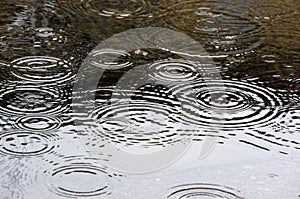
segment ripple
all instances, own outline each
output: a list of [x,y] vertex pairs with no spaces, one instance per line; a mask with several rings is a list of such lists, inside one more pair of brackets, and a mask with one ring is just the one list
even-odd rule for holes
[[42,116],[36,115],[38,116],[26,116],[18,118],[14,124],[17,128],[30,131],[36,131],[34,132],[41,131],[50,131],[58,129],[61,125],[62,121],[59,119],[55,117],[47,116]]
[[71,10],[72,14],[77,13],[83,14],[89,16],[94,16],[111,17],[115,18],[120,19],[134,18],[134,20],[141,20],[153,17],[151,10],[152,6],[150,2],[137,0],[139,1],[131,0],[126,1],[118,0],[113,1],[109,0],[86,0],[82,1],[68,1],[66,6],[64,4],[64,9]]
[[73,69],[71,64],[67,61],[62,60],[58,58],[53,57],[41,56],[29,56],[27,57],[23,57],[12,61],[11,64],[12,64],[11,71],[12,75],[22,80],[25,80],[30,82],[43,83],[51,83],[60,84],[64,82],[69,81],[75,77],[74,69]]
[[128,56],[130,55],[124,51],[120,50],[108,49],[104,49],[106,50],[99,50],[93,51],[92,55],[90,55],[92,58],[91,64],[94,66],[104,69],[111,70],[121,69],[129,67],[133,64],[132,63],[126,60],[124,61],[119,61],[117,60],[113,61],[109,61],[107,60],[112,60],[112,58],[115,58],[116,59]]
[[277,124],[274,128],[276,132],[280,133],[297,134],[297,132],[300,132],[300,108],[298,107],[286,107],[288,108],[284,108],[279,111],[279,115],[277,120]]
[[36,35],[40,37],[45,37],[43,38],[51,37],[55,36],[55,33],[53,29],[48,27],[44,27],[42,28],[37,28],[36,31],[37,31]]
[[9,86],[5,86],[0,92],[0,111],[4,114],[14,114],[18,115],[23,114],[50,114],[52,115],[61,113],[67,110],[68,106],[67,101],[67,96],[65,92],[57,87],[43,87],[28,85],[17,86],[15,85],[11,85]]
[[240,192],[236,190],[229,187],[222,186],[214,184],[196,183],[192,183],[194,184],[186,184],[173,187],[169,190],[170,194],[166,197],[169,198],[178,198],[182,199],[189,198],[231,198],[241,198],[243,197],[239,196]]
[[[282,100],[274,93],[269,89],[260,87],[256,85],[238,81],[225,80],[223,81],[213,81],[196,83],[185,86],[181,86],[174,90],[174,92],[178,98],[183,105],[184,113],[187,119],[191,123],[195,123],[203,127],[210,127],[213,122],[220,123],[226,129],[231,129],[249,127],[265,124],[277,118],[279,109],[282,105]],[[214,118],[214,112],[216,116],[221,118]]]
[[79,156],[73,156],[69,157],[65,157],[64,162],[56,164],[54,169],[46,172],[49,174],[48,181],[49,189],[55,193],[61,196],[66,197],[87,197],[100,196],[104,197],[111,194],[110,191],[110,184],[109,182],[110,178],[118,176],[117,174],[111,173],[104,167],[98,166],[95,159],[86,158],[88,157],[83,158]]
[[264,30],[258,23],[251,21],[245,17],[243,13],[239,13],[236,9],[233,11],[223,9],[226,7],[217,8],[214,2],[205,1],[200,3],[195,1],[183,2],[178,1],[178,2],[172,4],[169,9],[169,16],[164,18],[165,24],[170,27],[174,27],[179,30],[185,32],[193,37],[194,39],[202,41],[206,49],[213,55],[236,55],[249,52],[262,44],[264,40]]
[[102,136],[110,141],[127,146],[140,146],[144,147],[157,146],[164,146],[173,142],[176,138],[176,131],[180,117],[178,110],[167,105],[160,104],[136,100],[136,101],[127,103],[117,104],[97,108],[94,112],[92,116],[94,120],[98,124],[94,130],[96,134]]
[[272,128],[260,128],[258,129],[248,130],[243,134],[247,136],[246,137],[245,139],[241,139],[239,140],[240,142],[248,145],[254,147],[267,151],[276,151],[282,154],[288,155],[287,154],[293,155],[291,154],[293,154],[297,155],[300,148],[299,136],[296,134],[288,134],[283,131],[281,132],[277,132]]
[[22,132],[14,132],[2,134],[0,137],[0,152],[6,154],[10,155],[23,156],[34,156],[50,152],[51,151],[56,147],[58,147],[53,142],[57,139],[54,135],[50,134],[42,133],[44,134],[25,132],[26,131]]
[[147,69],[147,75],[152,79],[159,83],[168,82],[185,82],[194,81],[200,78],[201,78],[200,71],[197,70],[199,66],[198,67],[196,63],[175,59],[177,60],[165,60],[153,63]]
[[[59,13],[54,12],[56,5],[52,2],[37,2],[23,1],[21,2],[7,2],[2,5],[3,9],[3,18],[8,21],[0,27],[1,30],[0,47],[3,52],[1,56],[5,57],[6,60],[11,60],[22,55],[50,55],[56,54],[57,56],[61,56],[66,52],[65,49],[72,49],[70,45],[66,45],[71,41],[70,33],[66,39],[66,27],[68,27],[69,19]],[[72,48],[76,41],[72,42]],[[82,39],[76,38],[78,42]],[[50,27],[57,27],[54,29],[48,27]]]
[[[25,28],[16,26],[11,29],[0,29],[2,33],[0,40],[0,48],[3,52],[0,57],[4,60],[13,60],[17,57],[34,56],[41,57],[47,55],[52,59],[52,57],[63,59],[62,62],[68,62],[69,67],[74,58],[78,60],[85,57],[91,48],[91,44],[90,37],[86,34],[75,29],[71,28],[65,28],[61,29],[56,26],[56,28],[43,27],[39,27]],[[81,46],[86,46],[86,48],[81,48]],[[72,56],[76,53],[75,57]]]

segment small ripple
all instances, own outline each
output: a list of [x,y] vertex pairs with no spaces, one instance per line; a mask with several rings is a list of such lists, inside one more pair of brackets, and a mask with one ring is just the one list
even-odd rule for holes
[[200,71],[198,71],[198,67],[196,63],[190,62],[184,60],[180,60],[176,59],[177,60],[167,60],[156,62],[150,65],[147,69],[147,75],[152,79],[159,83],[170,82],[183,82],[196,81],[196,80],[201,78]]
[[[90,55],[92,59],[91,63],[92,65],[103,69],[112,70],[121,69],[129,67],[133,64],[132,63],[126,60],[122,62],[117,60],[119,58],[125,57],[130,55],[124,51],[120,50],[108,49],[104,49],[106,50],[102,50],[92,51],[94,52]],[[114,61],[107,61],[112,59],[113,58],[117,59]]]
[[[299,8],[299,4],[295,1],[289,1],[289,3],[285,2],[285,7],[286,8],[282,9],[282,5],[283,1],[272,2],[266,1],[260,1],[262,2],[252,3],[249,6],[249,12],[250,16],[254,18],[256,22],[257,21],[261,23],[270,23],[278,21],[280,21],[282,18],[295,17]],[[285,31],[285,29],[280,28],[279,32],[280,31]],[[287,21],[288,24],[291,21]],[[295,22],[297,21],[293,21],[291,22]]]
[[62,122],[59,118],[55,117],[47,116],[35,115],[37,116],[24,116],[19,118],[15,121],[14,126],[20,129],[37,132],[38,131],[52,131],[57,129],[61,126]]
[[57,87],[44,87],[29,85],[15,86],[17,85],[12,85],[1,88],[0,95],[0,111],[3,114],[12,114],[16,115],[33,114],[48,114],[52,115],[59,114],[67,110],[68,110],[67,93],[61,89]]
[[19,79],[29,81],[27,82],[44,83],[51,83],[60,84],[69,81],[75,77],[75,73],[73,68],[71,64],[67,61],[62,60],[58,58],[53,57],[41,56],[29,56],[27,57],[23,57],[12,61],[11,64],[12,64],[11,71],[12,75]]
[[287,130],[287,132],[291,133],[295,133],[300,132],[300,109],[296,110],[292,110],[288,112],[280,123],[286,125],[284,125]]
[[45,37],[43,38],[51,37],[55,36],[55,32],[52,28],[46,27],[42,27],[44,28],[37,28],[36,31],[37,31],[36,35],[40,37]]
[[114,173],[110,173],[105,167],[100,166],[97,163],[97,159],[87,158],[89,157],[73,156],[68,157],[64,157],[63,163],[56,163],[55,168],[50,171],[45,171],[48,175],[48,186],[50,190],[58,195],[65,197],[89,197],[100,196],[104,197],[111,194],[110,191],[110,178],[116,177],[120,176]]
[[264,40],[264,30],[258,23],[251,21],[245,17],[243,13],[236,12],[239,10],[230,11],[223,8],[216,8],[216,5],[212,2],[205,1],[200,3],[195,1],[183,2],[178,1],[178,2],[172,4],[169,9],[169,16],[164,18],[165,24],[170,27],[170,26],[187,33],[197,40],[201,40],[203,43],[205,48],[213,55],[236,55],[249,52],[262,44]]
[[[282,100],[269,89],[260,87],[256,85],[247,83],[228,80],[221,81],[215,81],[194,83],[186,86],[180,86],[173,90],[178,98],[182,105],[186,118],[189,122],[198,124],[204,127],[209,127],[214,119],[218,124],[218,119],[224,129],[231,129],[248,127],[262,125],[271,121],[278,117],[278,111],[282,104]],[[219,114],[221,118],[212,118],[214,113],[225,113],[223,114]]]
[[56,139],[58,139],[54,134],[40,133],[34,133],[23,131],[25,132],[13,132],[1,134],[0,139],[0,152],[4,154],[18,156],[34,156],[46,153],[48,153],[58,146],[54,145]]
[[192,184],[185,184],[177,186],[172,187],[169,191],[169,196],[168,194],[167,198],[178,198],[182,199],[193,198],[222,198],[231,198],[229,199],[238,198],[244,198],[240,196],[240,191],[233,189],[229,187],[217,185],[215,184],[198,183],[194,183]]
[[288,107],[280,110],[276,124],[274,128],[276,132],[280,133],[289,134],[295,134],[298,132],[300,132],[300,108],[298,107]]

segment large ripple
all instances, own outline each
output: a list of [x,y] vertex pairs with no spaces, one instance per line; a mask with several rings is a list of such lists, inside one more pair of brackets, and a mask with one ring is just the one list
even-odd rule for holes
[[0,112],[3,114],[12,114],[16,115],[35,114],[45,114],[54,115],[62,113],[68,109],[68,104],[67,102],[68,98],[67,93],[63,90],[56,87],[44,87],[32,85],[8,85],[1,88],[0,93]]
[[[220,123],[226,129],[232,129],[263,125],[277,118],[279,109],[282,105],[282,101],[279,96],[278,96],[270,90],[256,85],[238,81],[225,80],[223,81],[214,81],[194,83],[186,86],[179,86],[173,91],[181,102],[184,111],[185,117],[190,123],[198,124],[202,127],[209,127],[214,124],[212,122]],[[221,118],[214,118],[214,116],[218,116]]]

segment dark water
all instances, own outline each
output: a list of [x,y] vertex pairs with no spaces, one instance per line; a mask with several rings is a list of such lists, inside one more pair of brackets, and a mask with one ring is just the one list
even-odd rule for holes
[[[300,198],[300,23],[300,4],[298,0],[259,1],[255,0],[210,1],[148,0],[59,0],[55,1],[0,1],[0,199],[31,198],[202,198]],[[135,28],[157,27],[145,31],[135,34]],[[169,50],[163,43],[174,44]]]

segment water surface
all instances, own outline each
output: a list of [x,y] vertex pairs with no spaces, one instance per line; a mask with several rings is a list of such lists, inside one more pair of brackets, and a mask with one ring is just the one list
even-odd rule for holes
[[[59,0],[55,1],[0,1],[0,199],[27,198],[225,198],[300,198],[300,59],[300,32],[299,17],[300,5],[297,0],[259,1],[190,0],[186,1],[174,0]],[[111,166],[110,162],[118,160],[118,151],[142,155],[156,153],[177,145],[183,146],[184,151],[172,163],[148,173],[136,174]],[[182,37],[167,37],[160,31],[144,32],[142,38],[131,34],[125,42],[147,41],[176,42],[179,51],[162,48],[138,48],[127,52],[125,43],[112,39],[106,44],[109,48],[92,50],[103,41],[125,31],[147,27],[167,28],[186,35],[203,46],[199,60],[195,61],[192,45],[181,44]],[[78,73],[89,56],[94,58],[86,74],[94,74],[96,78],[83,81]],[[95,88],[89,89],[80,82],[95,82]],[[107,145],[118,148],[116,153],[107,150]],[[108,61],[103,58],[115,57],[115,61]],[[206,154],[201,153],[208,147],[212,149]],[[100,67],[101,74],[97,75]]]

